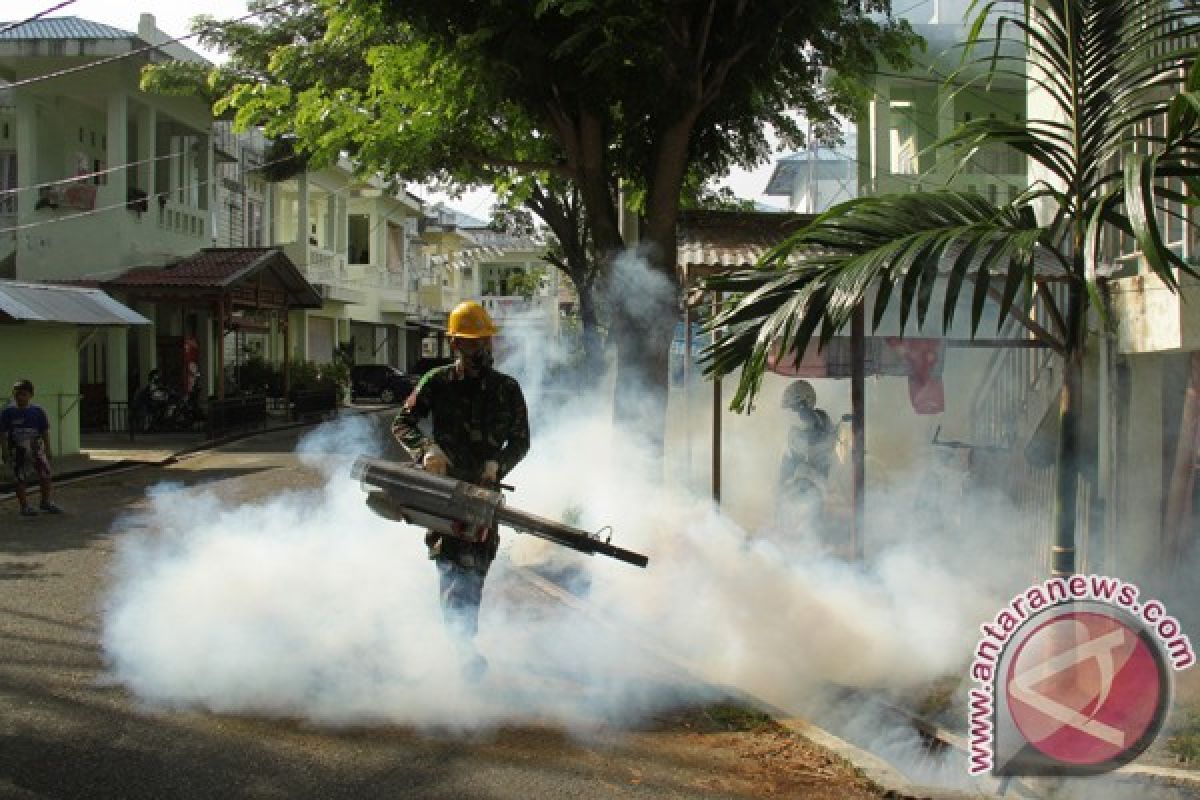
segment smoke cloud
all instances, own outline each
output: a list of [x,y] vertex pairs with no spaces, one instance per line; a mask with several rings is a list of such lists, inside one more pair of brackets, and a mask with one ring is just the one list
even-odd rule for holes
[[[374,517],[347,471],[355,454],[384,452],[380,426],[356,418],[322,426],[301,441],[300,455],[327,471],[322,487],[287,492],[231,509],[209,491],[166,486],[153,492],[147,518],[121,536],[102,638],[113,676],[148,704],[301,717],[328,724],[400,723],[442,730],[475,730],[513,721],[550,721],[583,731],[596,724],[629,721],[716,685],[731,685],[780,707],[821,715],[842,687],[902,693],[965,672],[982,623],[1032,576],[1019,516],[999,495],[954,481],[954,465],[932,452],[914,459],[903,477],[873,488],[866,563],[850,563],[836,553],[845,532],[774,508],[773,491],[789,419],[775,400],[731,427],[729,492],[753,499],[754,524],[711,504],[698,480],[647,481],[648,457],[594,396],[571,398],[531,373],[520,375],[536,413],[533,451],[512,475],[511,505],[595,531],[611,525],[616,544],[650,555],[648,569],[574,553],[534,538],[502,531],[502,550],[488,578],[477,644],[492,666],[478,685],[462,678],[462,649],[447,632],[438,603],[436,571],[426,557],[420,530]],[[576,598],[565,605],[540,594],[523,578],[531,572],[567,580]],[[700,449],[708,419],[699,415],[667,453],[676,464],[688,440]],[[551,352],[536,338],[509,349],[540,371],[547,365],[530,354]],[[770,378],[763,397],[776,399],[786,381]],[[685,389],[672,392],[673,424],[677,423]],[[686,471],[702,474],[705,452]]]

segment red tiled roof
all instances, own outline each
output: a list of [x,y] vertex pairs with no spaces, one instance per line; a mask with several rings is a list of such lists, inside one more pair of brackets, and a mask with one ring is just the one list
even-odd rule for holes
[[172,291],[205,290],[224,290],[264,270],[269,272],[289,291],[291,307],[320,308],[322,304],[320,293],[313,287],[280,248],[260,247],[256,248],[207,248],[166,267],[136,267],[103,284],[107,288],[136,294],[139,289]]
[[235,282],[264,259],[279,251],[275,248],[208,248],[167,267],[138,267],[129,270],[118,277],[107,282],[108,286],[119,287],[154,286],[183,286],[220,288]]

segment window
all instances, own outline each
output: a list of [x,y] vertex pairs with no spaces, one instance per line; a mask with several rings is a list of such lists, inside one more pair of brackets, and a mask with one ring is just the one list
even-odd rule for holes
[[370,216],[365,214],[349,214],[348,219],[348,258],[350,264],[368,264],[372,263],[371,254],[371,233]]
[[259,247],[264,246],[265,237],[264,232],[263,204],[258,200],[252,198],[247,200],[247,220],[246,245],[252,247]]
[[0,214],[15,214],[17,210],[17,195],[14,191],[17,187],[17,156],[15,150],[0,150],[0,191],[4,192],[0,197]]

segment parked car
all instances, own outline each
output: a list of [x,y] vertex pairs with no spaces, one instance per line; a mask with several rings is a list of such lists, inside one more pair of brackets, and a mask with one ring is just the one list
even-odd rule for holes
[[360,397],[374,397],[385,403],[401,402],[410,394],[416,383],[415,379],[388,365],[356,365],[351,368],[350,375],[351,383],[350,392],[352,401]]
[[437,367],[453,363],[453,359],[445,357],[422,357],[413,364],[408,373],[409,377],[415,382],[419,381],[427,372]]

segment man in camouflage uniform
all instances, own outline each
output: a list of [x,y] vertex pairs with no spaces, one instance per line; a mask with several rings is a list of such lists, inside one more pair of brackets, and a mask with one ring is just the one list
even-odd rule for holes
[[[450,314],[448,327],[455,363],[434,369],[423,376],[392,424],[393,435],[415,460],[432,472],[492,488],[519,463],[529,449],[530,435],[524,398],[517,380],[492,368],[491,342],[497,328],[479,303],[463,302]],[[499,545],[498,530],[493,528],[480,543],[429,532],[426,543],[439,571],[442,607],[448,624],[469,639],[475,636],[484,580]],[[419,420],[432,413],[432,438],[425,436],[418,426]],[[487,663],[476,653],[467,669],[482,672]]]

